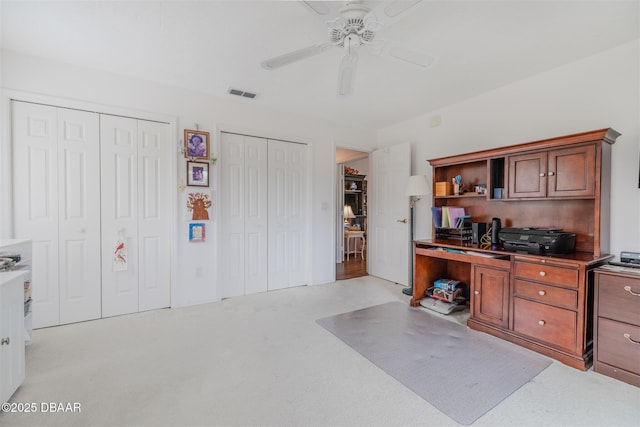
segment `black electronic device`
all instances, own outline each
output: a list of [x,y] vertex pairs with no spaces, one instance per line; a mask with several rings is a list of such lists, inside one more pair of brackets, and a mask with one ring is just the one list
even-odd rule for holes
[[472,222],[472,243],[477,244],[479,244],[483,236],[486,234],[487,230],[487,224],[483,222],[479,223],[474,222],[473,224]]
[[495,248],[500,244],[499,233],[501,229],[501,222],[500,218],[493,218],[492,220],[491,233],[491,240],[492,248]]
[[640,253],[636,252],[622,251],[620,255],[620,262],[610,261],[609,264],[618,266],[636,268],[640,268]]
[[505,250],[535,254],[563,254],[572,253],[575,248],[576,233],[565,232],[561,229],[539,228],[505,228],[500,230],[499,235],[500,242]]
[[626,263],[631,264],[640,265],[640,253],[636,252],[633,252],[623,251],[620,256],[620,260],[622,263]]

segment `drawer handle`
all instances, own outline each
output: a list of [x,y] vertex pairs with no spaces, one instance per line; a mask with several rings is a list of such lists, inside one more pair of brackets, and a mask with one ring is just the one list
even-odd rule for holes
[[637,293],[631,290],[631,286],[627,285],[628,286],[624,286],[624,290],[635,296],[640,296],[640,293]]
[[546,272],[545,271],[541,271],[540,270],[539,275],[543,277],[546,276]]
[[542,296],[546,295],[546,292],[543,290],[539,290],[541,291],[538,291],[538,293],[541,297]]
[[9,345],[10,343],[10,337],[6,337],[8,338],[4,338],[0,340],[0,345]]
[[555,172],[553,171],[549,171],[548,174],[548,176],[554,176],[555,174]]
[[480,293],[480,291],[476,290],[474,292],[475,295],[479,295]]
[[625,337],[623,338],[625,338],[632,343],[638,345],[640,345],[640,341],[633,340],[630,335],[631,334],[626,333],[622,335]]
[[543,320],[539,320],[538,323],[538,325],[543,326],[547,323]]

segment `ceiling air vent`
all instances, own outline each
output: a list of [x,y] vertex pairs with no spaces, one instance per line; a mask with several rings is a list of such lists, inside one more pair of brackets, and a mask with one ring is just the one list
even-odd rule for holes
[[253,99],[257,97],[257,94],[232,88],[228,89],[228,93],[234,95],[243,97]]

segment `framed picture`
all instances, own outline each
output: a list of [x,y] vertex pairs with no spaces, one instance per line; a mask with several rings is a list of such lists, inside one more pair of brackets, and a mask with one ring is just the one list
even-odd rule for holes
[[194,186],[209,187],[209,162],[203,162],[187,161],[187,186]]
[[209,132],[203,132],[195,130],[190,130],[184,129],[184,154],[186,158],[209,159],[210,149]]
[[203,223],[193,223],[189,224],[189,240],[192,241],[204,241],[205,239],[205,224]]

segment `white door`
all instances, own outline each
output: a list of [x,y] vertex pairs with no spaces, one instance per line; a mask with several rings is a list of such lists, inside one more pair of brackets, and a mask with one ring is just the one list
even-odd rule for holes
[[171,227],[170,220],[170,197],[171,193],[169,137],[167,124],[149,121],[137,120],[138,130],[138,168],[139,174],[137,202],[138,217],[139,273],[139,311],[170,307],[170,244],[169,231]]
[[99,158],[98,114],[14,101],[12,107],[14,198],[15,237],[33,240],[33,294],[34,302],[33,327],[38,328],[100,317],[100,275]]
[[220,199],[221,209],[220,232],[221,240],[220,296],[224,298],[266,291],[267,287],[267,162],[267,141],[262,138],[226,133],[221,133],[221,190]]
[[[170,306],[170,263],[169,222],[170,218],[169,183],[169,159],[168,126],[164,124],[102,114],[100,118],[101,142],[101,174],[102,266],[102,312],[105,317]],[[123,242],[126,262],[118,262],[114,257],[118,245]]]
[[305,271],[306,267],[305,215],[306,203],[306,145],[274,140],[268,140],[269,159],[268,174],[269,198],[268,206],[269,212],[269,236],[268,240],[269,248],[269,290],[302,285],[306,283]]
[[[138,195],[137,122],[129,118],[105,115],[101,117],[101,159],[102,171],[101,194],[102,244],[102,309],[104,317],[136,312],[138,311],[138,278],[139,274],[138,249]],[[120,263],[113,260],[120,237],[124,242],[126,262]]]
[[369,200],[368,249],[367,259],[369,274],[404,285],[409,285],[410,232],[409,227],[409,198],[404,194],[410,176],[411,160],[410,143],[405,143],[375,151],[370,156],[370,177],[367,189]]
[[58,199],[60,324],[101,318],[100,230],[100,219],[99,116],[95,113],[59,108],[58,113]]
[[33,328],[59,325],[59,280],[58,257],[58,148],[57,143],[58,131],[57,110],[53,107],[13,101],[12,106],[14,231],[16,238],[32,239],[33,244],[32,251],[32,264],[35,268],[32,273],[32,282],[37,285],[32,288],[33,306]]

